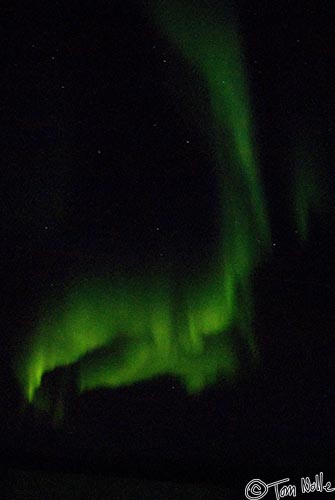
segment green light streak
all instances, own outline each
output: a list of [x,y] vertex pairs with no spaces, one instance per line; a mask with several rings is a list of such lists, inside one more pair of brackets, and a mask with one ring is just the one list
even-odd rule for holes
[[295,203],[296,225],[297,230],[301,239],[305,241],[308,237],[309,227],[309,223],[312,209],[318,207],[320,200],[320,192],[316,176],[313,170],[307,167],[301,167],[296,170],[295,185],[296,190],[295,193]]
[[41,315],[38,327],[20,353],[16,367],[18,377],[28,400],[32,401],[42,382],[43,375],[57,368],[78,364],[78,387],[82,391],[99,387],[117,387],[163,375],[177,376],[190,392],[198,391],[222,377],[229,379],[237,373],[239,365],[237,346],[241,337],[252,355],[257,355],[257,351],[250,326],[253,310],[251,275],[271,241],[252,135],[252,121],[238,33],[232,23],[220,23],[204,9],[194,9],[194,3],[184,4],[168,1],[153,5],[153,15],[156,23],[187,61],[197,69],[199,77],[206,83],[210,99],[213,122],[212,139],[215,144],[218,181],[222,187],[221,200],[221,222],[219,230],[219,244],[215,257],[206,270],[182,278],[164,270],[141,273],[126,273],[88,281],[83,278],[70,286],[61,303],[49,303]]
[[[306,241],[309,235],[310,223],[313,213],[329,210],[330,202],[330,193],[325,184],[326,175],[321,175],[324,173],[321,167],[321,157],[312,151],[310,144],[306,144],[306,141],[301,140],[296,142],[299,147],[296,152],[296,162],[294,174],[294,180],[292,184],[293,189],[291,195],[294,205],[295,220],[296,230],[301,240]],[[318,169],[316,171],[316,165],[318,165]]]

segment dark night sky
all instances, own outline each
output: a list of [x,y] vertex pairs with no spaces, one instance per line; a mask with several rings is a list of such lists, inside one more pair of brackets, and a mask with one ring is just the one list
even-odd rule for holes
[[[333,398],[334,363],[333,342],[334,214],[330,205],[313,221],[310,240],[304,247],[296,241],[289,203],[295,138],[306,137],[332,186],[333,86],[330,79],[334,43],[331,1],[236,1],[243,37],[260,161],[276,247],[272,256],[255,278],[256,315],[255,326],[263,357],[260,369],[234,388],[221,385],[195,397],[188,397],[177,383],[173,391],[168,379],[117,390],[111,399],[107,390],[81,396],[71,422],[72,434],[53,434],[46,424],[27,420],[19,430],[10,415],[16,415],[19,396],[10,368],[12,353],[32,321],[32,312],[50,286],[60,286],[71,275],[100,261],[117,263],[126,266],[177,265],[186,270],[209,256],[215,241],[218,192],[214,177],[211,145],[205,133],[211,123],[205,86],[195,77],[194,72],[152,24],[141,2],[95,0],[94,1],[10,2],[2,10],[4,61],[0,78],[3,115],[2,156],[5,193],[2,215],[2,262],[4,267],[2,321],[3,428],[10,430],[5,440],[13,460],[24,461],[26,456],[64,456],[76,457],[80,448],[93,457],[139,456],[147,473],[154,460],[176,462],[194,478],[199,463],[217,475],[225,463],[297,464],[315,456],[315,465],[332,454],[334,405]],[[18,449],[13,436],[20,436],[24,451]],[[221,2],[207,1],[214,9]],[[131,474],[136,459],[128,466]],[[161,476],[159,465],[154,475]]]

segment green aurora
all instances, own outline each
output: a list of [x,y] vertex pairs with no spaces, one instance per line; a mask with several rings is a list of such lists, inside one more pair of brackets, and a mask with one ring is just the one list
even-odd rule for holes
[[[16,372],[26,398],[29,402],[33,402],[42,383],[43,376],[57,368],[76,366],[78,391],[84,391],[101,387],[119,387],[165,375],[177,377],[189,392],[199,391],[221,378],[229,380],[238,373],[240,362],[238,344],[243,343],[252,360],[257,357],[257,348],[251,326],[253,315],[252,274],[271,248],[271,237],[253,137],[253,122],[239,35],[234,21],[221,21],[205,8],[195,7],[195,3],[181,3],[170,1],[156,3],[151,10],[152,16],[159,29],[180,52],[187,63],[191,64],[207,87],[213,126],[210,132],[215,148],[216,175],[221,191],[220,201],[221,215],[217,250],[210,264],[186,277],[182,277],[162,268],[135,272],[108,272],[102,277],[80,277],[70,284],[60,300],[47,300],[38,320],[36,328],[23,346],[16,360]],[[305,227],[305,210],[302,206],[301,225]],[[303,206],[306,196],[300,194],[299,205]]]
[[[296,231],[303,242],[308,239],[312,214],[318,212],[328,213],[328,218],[330,212],[329,208],[332,206],[331,199],[331,189],[325,182],[327,176],[324,170],[322,155],[320,151],[315,151],[312,147],[300,133],[296,139],[295,164],[292,186],[290,197],[293,202],[293,211]],[[311,134],[305,133],[305,137],[311,137]]]

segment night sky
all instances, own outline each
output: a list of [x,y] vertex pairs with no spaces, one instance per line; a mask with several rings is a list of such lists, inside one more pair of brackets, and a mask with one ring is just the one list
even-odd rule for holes
[[[191,480],[220,481],[227,470],[248,470],[253,478],[256,467],[294,467],[308,464],[315,475],[321,466],[333,466],[334,430],[334,248],[333,226],[335,219],[333,184],[333,87],[331,80],[334,40],[331,1],[236,1],[234,5],[242,40],[259,164],[272,233],[272,251],[253,274],[255,307],[253,329],[261,352],[258,367],[241,369],[240,377],[231,384],[222,381],[198,394],[189,395],[176,379],[167,376],[116,389],[99,389],[74,396],[63,428],[54,429],[47,416],[30,409],[21,414],[23,399],[11,364],[20,345],[34,328],[38,309],[47,294],[61,292],[68,280],[82,273],[98,273],[106,267],[145,271],[152,268],[176,269],[183,277],[195,272],[215,254],[219,213],[219,194],[211,136],[210,99],[204,83],[178,50],[154,24],[145,1],[79,1],[46,2],[10,2],[1,8],[2,44],[5,54],[1,75],[3,202],[1,217],[1,259],[4,270],[2,279],[1,406],[4,447],[13,464],[53,467],[104,470],[172,479],[186,473]],[[291,195],[297,157],[310,162],[328,191],[322,195],[319,210],[310,217],[308,241],[302,242],[297,233]],[[223,15],[222,1],[202,1],[217,16]],[[57,390],[57,373],[50,383]]]

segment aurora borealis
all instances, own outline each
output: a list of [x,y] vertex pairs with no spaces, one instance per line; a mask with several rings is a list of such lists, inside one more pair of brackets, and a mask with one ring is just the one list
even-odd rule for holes
[[297,140],[297,151],[295,157],[295,165],[293,177],[291,198],[293,201],[293,212],[295,215],[295,227],[300,239],[304,241],[308,239],[309,233],[310,219],[313,212],[328,211],[327,206],[330,207],[330,190],[325,184],[324,180],[326,176],[321,174],[323,170],[322,160],[322,156],[315,151],[312,150],[311,145],[306,143],[304,139]]
[[334,95],[331,76],[334,31],[331,5],[320,6],[316,0],[270,2],[238,0],[58,0],[54,2],[9,2],[1,19],[4,54],[2,61],[2,177],[1,246],[2,282],[0,370],[1,374],[0,409],[2,459],[8,472],[0,480],[1,492],[12,488],[11,498],[87,497],[92,498],[191,498],[235,498],[254,477],[276,479],[279,470],[287,469],[287,477],[307,476],[312,464],[325,474],[333,462],[334,432],[335,217],[333,155]]
[[[194,79],[189,85],[204,85],[209,99],[212,128],[206,132],[214,147],[215,176],[220,187],[220,221],[218,225],[218,244],[212,259],[199,270],[180,275],[162,266],[135,272],[108,270],[101,276],[81,276],[70,282],[62,296],[56,299],[47,297],[37,319],[37,325],[18,354],[15,367],[20,384],[28,401],[33,402],[36,392],[43,384],[43,376],[57,368],[76,365],[78,391],[83,391],[101,387],[118,387],[166,375],[178,378],[189,392],[199,391],[222,378],[229,380],[239,372],[238,345],[242,344],[252,358],[257,357],[257,343],[252,330],[253,307],[252,274],[265,257],[271,246],[270,229],[260,175],[255,142],[255,127],[248,90],[248,81],[238,29],[228,8],[226,19],[221,20],[203,7],[195,8],[192,2],[161,2],[152,8],[151,13],[156,26],[194,70]],[[298,192],[297,202],[303,213],[298,216],[305,235],[307,224],[305,216],[308,190],[303,189]]]

